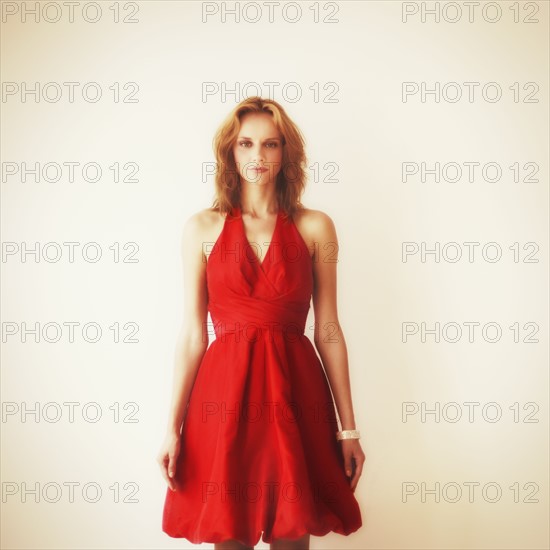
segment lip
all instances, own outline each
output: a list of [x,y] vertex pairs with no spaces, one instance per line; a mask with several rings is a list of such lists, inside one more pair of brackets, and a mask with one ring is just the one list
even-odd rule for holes
[[268,170],[267,168],[263,167],[255,167],[251,169],[258,172],[267,172]]

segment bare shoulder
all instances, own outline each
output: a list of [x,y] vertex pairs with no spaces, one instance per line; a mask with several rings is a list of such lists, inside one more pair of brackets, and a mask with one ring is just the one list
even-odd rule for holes
[[210,208],[205,208],[189,216],[184,222],[182,234],[182,249],[195,250],[197,254],[205,254],[208,258],[211,247],[207,244],[213,244],[217,239],[223,228],[224,220],[224,216],[217,211]]
[[202,240],[206,240],[217,231],[220,232],[224,222],[223,216],[218,212],[210,208],[206,208],[194,213],[187,218],[184,223],[184,233],[193,238],[199,238]]
[[308,246],[316,242],[336,241],[336,232],[334,223],[331,217],[323,211],[314,209],[304,208],[298,211],[295,216],[295,224],[302,235]]

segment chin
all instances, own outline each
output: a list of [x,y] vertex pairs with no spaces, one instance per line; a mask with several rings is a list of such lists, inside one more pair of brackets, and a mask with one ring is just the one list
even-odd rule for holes
[[248,184],[253,185],[267,185],[271,182],[266,178],[263,177],[252,180],[253,181],[246,179],[248,178],[243,178]]

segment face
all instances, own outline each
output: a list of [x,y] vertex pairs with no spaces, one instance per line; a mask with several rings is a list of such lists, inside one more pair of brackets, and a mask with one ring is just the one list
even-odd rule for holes
[[281,168],[282,156],[282,136],[273,121],[272,116],[266,113],[248,113],[242,117],[240,130],[233,151],[237,169],[243,180],[255,185],[266,185],[276,181],[276,177]]

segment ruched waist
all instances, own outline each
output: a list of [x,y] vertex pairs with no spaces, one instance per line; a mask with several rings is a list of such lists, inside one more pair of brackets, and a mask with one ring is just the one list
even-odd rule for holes
[[278,321],[267,321],[260,322],[250,321],[245,323],[235,322],[217,321],[213,320],[213,326],[216,337],[223,340],[226,335],[231,334],[235,334],[238,342],[243,340],[248,342],[255,341],[262,337],[269,336],[273,337],[276,333],[282,335],[289,341],[292,341],[305,334],[305,323],[286,322],[282,323]]
[[240,307],[232,307],[231,299],[221,304],[212,301],[208,304],[215,333],[217,338],[229,334],[235,334],[247,341],[254,341],[261,337],[273,335],[282,335],[290,340],[294,340],[304,333],[310,303],[298,302],[286,302],[282,303],[277,301],[269,302],[250,297],[240,297]]

